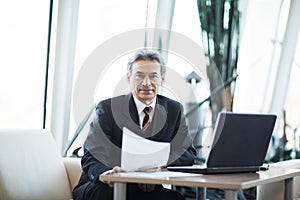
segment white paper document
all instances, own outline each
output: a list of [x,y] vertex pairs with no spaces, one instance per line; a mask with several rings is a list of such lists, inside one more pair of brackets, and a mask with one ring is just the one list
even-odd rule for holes
[[122,151],[121,158],[121,168],[127,171],[133,171],[164,166],[166,165],[169,158],[170,148],[170,143],[152,141],[139,136],[130,130],[125,127],[123,129]]

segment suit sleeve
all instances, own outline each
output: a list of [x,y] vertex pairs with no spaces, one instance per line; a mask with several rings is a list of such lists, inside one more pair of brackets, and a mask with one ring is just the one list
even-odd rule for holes
[[110,161],[110,157],[111,145],[110,138],[111,140],[112,122],[110,116],[105,109],[106,107],[103,102],[99,103],[96,109],[96,115],[92,122],[90,126],[90,130],[84,144],[84,154],[81,161],[83,171],[89,179],[93,182],[99,182],[99,175],[108,170],[112,168]]

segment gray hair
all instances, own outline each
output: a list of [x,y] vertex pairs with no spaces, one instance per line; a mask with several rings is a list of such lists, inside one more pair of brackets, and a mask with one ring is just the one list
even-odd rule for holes
[[128,70],[131,74],[132,69],[132,65],[137,61],[143,60],[146,61],[156,61],[160,64],[161,68],[161,75],[164,76],[166,71],[166,67],[164,59],[159,52],[155,50],[143,49],[142,50],[138,50],[129,60],[128,65]]

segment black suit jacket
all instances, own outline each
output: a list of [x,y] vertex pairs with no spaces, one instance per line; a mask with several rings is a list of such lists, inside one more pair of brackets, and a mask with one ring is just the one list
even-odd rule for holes
[[102,101],[96,106],[96,115],[90,126],[90,130],[84,145],[84,155],[82,158],[82,165],[83,171],[78,186],[82,185],[88,182],[92,182],[97,183],[99,180],[99,175],[115,166],[120,166],[122,138],[122,128],[125,127],[142,136],[154,141],[170,142],[171,148],[168,165],[193,165],[196,152],[192,145],[192,140],[188,133],[188,130],[183,112],[182,105],[178,102],[160,95],[157,96],[154,116],[148,128],[145,133],[142,133],[139,123],[139,118],[136,106],[132,94],[115,97]]

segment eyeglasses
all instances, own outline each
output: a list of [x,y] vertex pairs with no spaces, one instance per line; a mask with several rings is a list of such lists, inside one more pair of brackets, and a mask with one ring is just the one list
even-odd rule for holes
[[141,72],[137,72],[134,74],[134,78],[139,81],[140,81],[144,80],[148,75],[149,80],[153,82],[154,82],[158,81],[161,76],[159,75],[161,74],[155,73],[146,74]]

